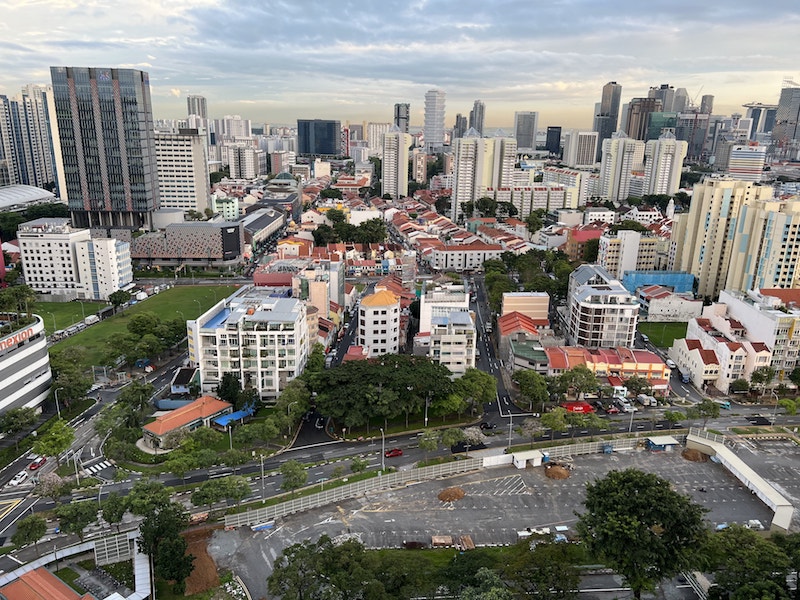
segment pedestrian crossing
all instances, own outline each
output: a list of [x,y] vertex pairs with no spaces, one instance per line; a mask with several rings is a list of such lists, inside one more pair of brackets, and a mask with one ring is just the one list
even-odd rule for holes
[[94,465],[88,466],[84,466],[84,471],[89,474],[93,475],[102,471],[107,468],[112,467],[112,464],[108,460],[104,460]]

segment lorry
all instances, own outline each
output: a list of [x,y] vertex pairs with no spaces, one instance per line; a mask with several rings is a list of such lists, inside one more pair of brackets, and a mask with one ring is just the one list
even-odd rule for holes
[[683,383],[690,383],[691,379],[690,377],[690,373],[684,368],[680,368],[679,371],[682,384]]
[[100,318],[96,315],[89,315],[91,316],[87,316],[84,320],[84,322],[88,327],[88,325],[92,325],[99,322]]

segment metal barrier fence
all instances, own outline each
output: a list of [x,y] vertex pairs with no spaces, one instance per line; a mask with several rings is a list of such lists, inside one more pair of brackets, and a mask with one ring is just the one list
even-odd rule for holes
[[95,544],[94,549],[95,557],[95,561],[98,566],[102,566],[119,562],[131,559],[133,555],[128,533],[127,532],[94,540]]
[[477,470],[483,468],[483,459],[471,458],[418,469],[396,472],[338,487],[307,496],[297,498],[275,505],[226,516],[224,521],[225,527],[234,527],[254,525],[268,522],[280,517],[356,497],[372,491],[384,490],[414,482],[428,480]]
[[696,428],[690,428],[689,433],[692,435],[706,439],[717,443],[724,444],[726,439],[724,435],[720,435],[712,433],[704,429]]

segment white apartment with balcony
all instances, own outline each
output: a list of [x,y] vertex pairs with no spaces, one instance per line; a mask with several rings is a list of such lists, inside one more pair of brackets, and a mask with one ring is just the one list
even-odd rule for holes
[[367,349],[369,357],[398,353],[400,344],[399,334],[400,328],[400,299],[388,290],[382,290],[363,298],[359,304],[358,315],[357,344]]
[[221,301],[197,318],[187,323],[188,333],[189,359],[200,371],[202,393],[212,393],[226,371],[237,374],[243,389],[254,388],[263,400],[276,398],[289,382],[302,373],[308,358],[311,344],[308,331],[305,303],[297,299],[270,297],[270,290],[253,286],[244,286],[231,296]]

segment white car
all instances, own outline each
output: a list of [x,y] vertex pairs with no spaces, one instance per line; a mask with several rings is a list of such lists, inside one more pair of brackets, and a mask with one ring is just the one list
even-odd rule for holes
[[23,470],[13,477],[9,483],[9,485],[13,486],[17,486],[25,482],[28,478],[28,473],[24,470]]
[[677,364],[672,360],[670,359],[666,359],[665,363],[670,369],[674,369],[677,368]]

